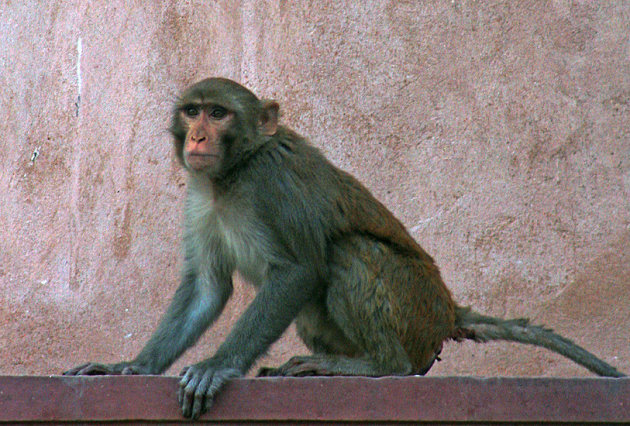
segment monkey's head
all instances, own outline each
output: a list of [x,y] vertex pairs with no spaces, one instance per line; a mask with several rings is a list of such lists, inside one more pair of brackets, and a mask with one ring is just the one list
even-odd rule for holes
[[201,81],[185,90],[175,105],[170,131],[173,135],[176,154],[182,165],[192,173],[203,173],[212,178],[224,175],[239,161],[255,150],[277,131],[279,105],[274,101],[260,100],[252,92],[235,82],[224,78],[210,78]]

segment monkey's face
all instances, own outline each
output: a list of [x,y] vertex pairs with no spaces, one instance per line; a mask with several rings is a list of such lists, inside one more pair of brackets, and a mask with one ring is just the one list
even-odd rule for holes
[[224,153],[223,141],[233,123],[234,114],[221,105],[206,104],[191,102],[179,109],[180,121],[186,133],[182,150],[182,157],[185,167],[195,171],[206,171],[212,174],[217,172],[223,160]]
[[203,80],[187,89],[176,104],[170,130],[174,137],[175,150],[179,160],[189,171],[196,174],[201,173],[214,179],[229,174],[232,167],[265,142],[266,138],[275,134],[278,124],[278,104],[273,101],[261,101],[251,92],[233,81],[220,78],[211,78]]

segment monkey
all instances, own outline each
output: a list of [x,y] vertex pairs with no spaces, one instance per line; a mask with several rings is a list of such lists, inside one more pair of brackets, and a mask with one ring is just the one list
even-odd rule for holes
[[506,320],[487,316],[456,304],[432,257],[413,239],[401,222],[354,177],[336,167],[303,137],[279,122],[279,103],[262,99],[240,84],[224,78],[208,78],[188,87],[175,103],[170,129],[176,158],[188,174],[183,243],[184,260],[180,284],[157,329],[135,359],[113,364],[86,363],[64,372],[68,375],[135,374],[161,374],[196,341],[221,313],[233,290],[232,276],[237,270],[258,292],[214,355],[182,370],[177,395],[184,417],[196,418],[210,408],[217,393],[228,380],[244,375],[294,321],[298,335],[313,354],[293,357],[278,368],[261,368],[259,376],[350,376],[425,375],[439,356],[445,341],[470,339],[477,342],[504,340],[540,346],[554,351],[603,376],[620,377],[625,375],[567,339],[524,318]]

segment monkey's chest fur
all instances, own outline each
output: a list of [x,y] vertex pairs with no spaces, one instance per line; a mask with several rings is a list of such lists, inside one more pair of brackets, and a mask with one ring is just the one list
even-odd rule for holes
[[[227,269],[239,271],[243,277],[255,286],[259,286],[264,281],[268,267],[279,256],[274,252],[272,242],[264,226],[257,218],[253,206],[246,197],[242,197],[236,202],[231,198],[216,197],[206,186],[204,191],[198,189],[189,192],[187,200],[187,213],[186,244],[190,245],[197,258],[195,264],[202,265],[212,263],[214,257],[222,259]],[[191,180],[191,186],[196,187],[195,182]]]

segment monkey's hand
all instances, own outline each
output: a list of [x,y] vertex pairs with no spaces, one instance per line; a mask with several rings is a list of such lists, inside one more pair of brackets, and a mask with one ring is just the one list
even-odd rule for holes
[[213,359],[209,359],[197,364],[184,368],[180,374],[182,377],[179,384],[178,396],[179,402],[182,408],[182,412],[185,417],[196,419],[211,407],[215,396],[225,383],[231,379],[242,376],[244,374],[236,368],[224,365],[220,361]]
[[148,368],[131,362],[122,362],[114,364],[110,364],[88,363],[80,365],[64,372],[63,375],[135,375],[152,374]]

